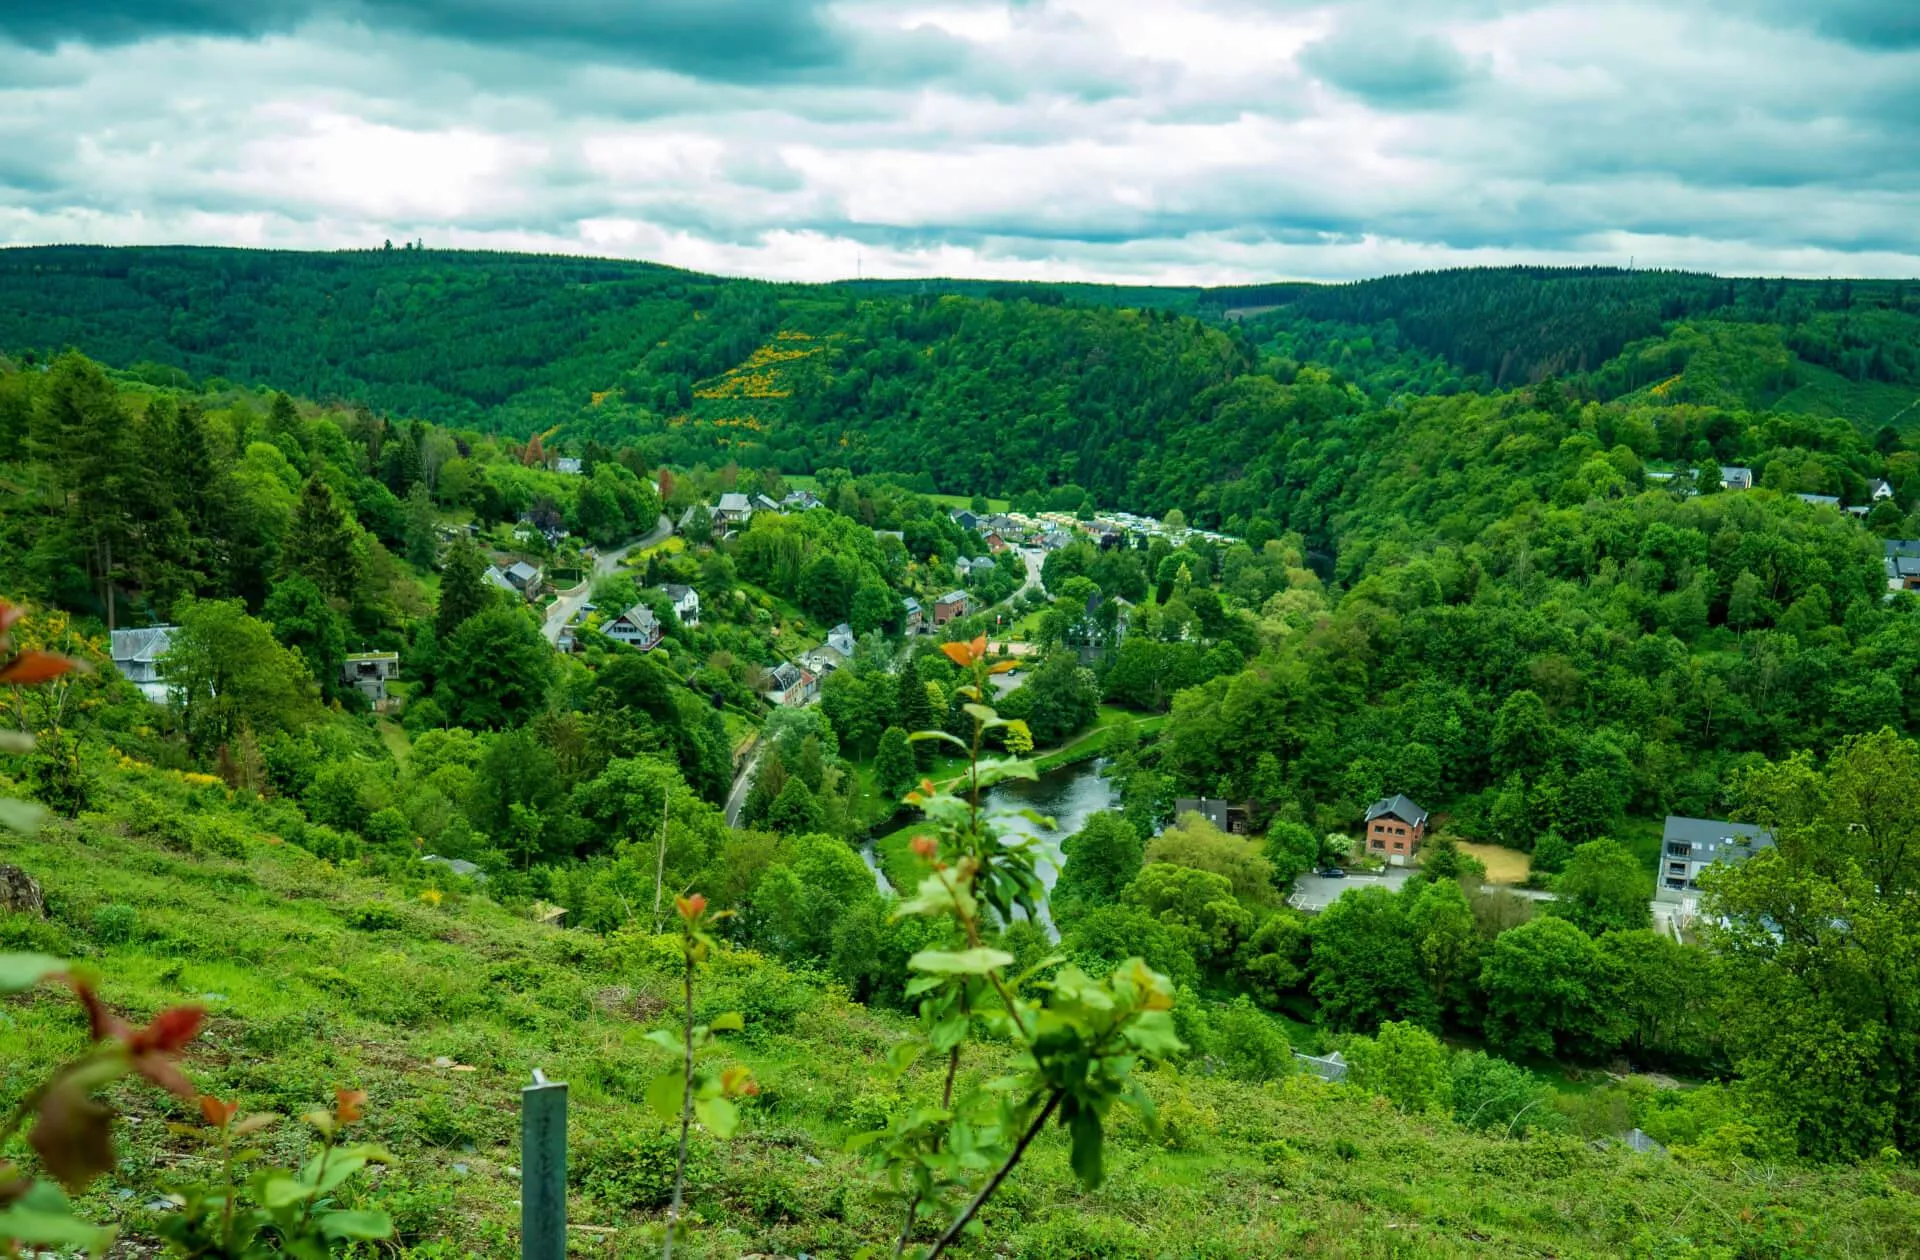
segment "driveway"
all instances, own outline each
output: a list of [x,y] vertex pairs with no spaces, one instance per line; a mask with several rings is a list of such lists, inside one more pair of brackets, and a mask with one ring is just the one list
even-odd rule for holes
[[1389,868],[1380,874],[1353,873],[1344,878],[1329,878],[1310,873],[1298,877],[1288,901],[1289,906],[1312,914],[1323,910],[1347,891],[1358,888],[1381,887],[1397,892],[1414,872],[1412,867]]
[[653,546],[664,540],[672,531],[670,518],[663,514],[658,519],[655,529],[646,535],[613,549],[596,553],[591,580],[582,584],[585,588],[575,595],[557,599],[548,612],[541,630],[551,644],[556,644],[563,629],[577,614],[590,597],[592,581],[612,574],[628,552]]

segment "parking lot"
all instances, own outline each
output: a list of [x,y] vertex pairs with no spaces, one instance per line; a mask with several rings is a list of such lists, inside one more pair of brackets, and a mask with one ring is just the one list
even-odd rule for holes
[[1353,873],[1344,878],[1329,878],[1310,873],[1298,877],[1287,903],[1300,911],[1317,912],[1324,909],[1345,892],[1353,888],[1383,887],[1396,892],[1413,873],[1414,867],[1389,868],[1381,874]]

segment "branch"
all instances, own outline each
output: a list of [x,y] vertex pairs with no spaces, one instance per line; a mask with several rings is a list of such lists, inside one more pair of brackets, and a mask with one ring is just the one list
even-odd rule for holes
[[936,1241],[925,1260],[937,1260],[960,1235],[987,1201],[995,1193],[1023,1156],[1026,1149],[1051,1117],[1063,1095],[1055,1090],[1024,1132],[1004,1162],[961,1214]]

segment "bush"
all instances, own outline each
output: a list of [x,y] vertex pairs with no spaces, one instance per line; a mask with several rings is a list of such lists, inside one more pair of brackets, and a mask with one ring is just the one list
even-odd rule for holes
[[1215,1062],[1223,1073],[1236,1079],[1255,1082],[1273,1079],[1293,1071],[1292,1048],[1286,1036],[1273,1020],[1256,1008],[1247,996],[1241,995],[1231,1004],[1214,1012],[1209,1021]]
[[345,921],[348,927],[362,931],[399,930],[404,924],[404,919],[395,908],[384,903],[368,902],[346,912]]
[[[620,1133],[582,1146],[572,1164],[571,1178],[578,1190],[612,1208],[634,1211],[653,1211],[666,1206],[672,1199],[678,1139],[673,1131],[652,1128]],[[709,1172],[710,1162],[702,1145],[689,1145],[688,1185],[697,1184]]]
[[92,916],[92,936],[102,944],[121,944],[135,939],[138,931],[138,915],[134,907],[123,903],[111,903],[97,907]]

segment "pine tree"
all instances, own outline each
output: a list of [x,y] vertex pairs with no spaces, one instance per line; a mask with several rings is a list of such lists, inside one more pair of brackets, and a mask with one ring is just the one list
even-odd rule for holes
[[[909,662],[899,673],[896,712],[899,725],[908,734],[933,728],[934,720],[931,704],[924,685],[913,665]],[[915,764],[923,769],[930,765],[933,752],[933,743],[926,741],[908,745],[913,749]]]
[[330,488],[316,476],[308,479],[296,504],[283,551],[287,570],[307,576],[327,597],[345,598],[352,594],[356,584],[358,564],[354,548],[357,527],[336,501]]
[[455,630],[467,619],[485,608],[492,601],[492,590],[485,579],[486,561],[468,537],[461,536],[451,545],[444,565],[435,620],[435,632],[442,643],[450,641]]
[[405,542],[407,560],[423,569],[432,569],[437,557],[437,518],[430,492],[422,481],[415,481],[408,491],[405,506],[406,517]]

